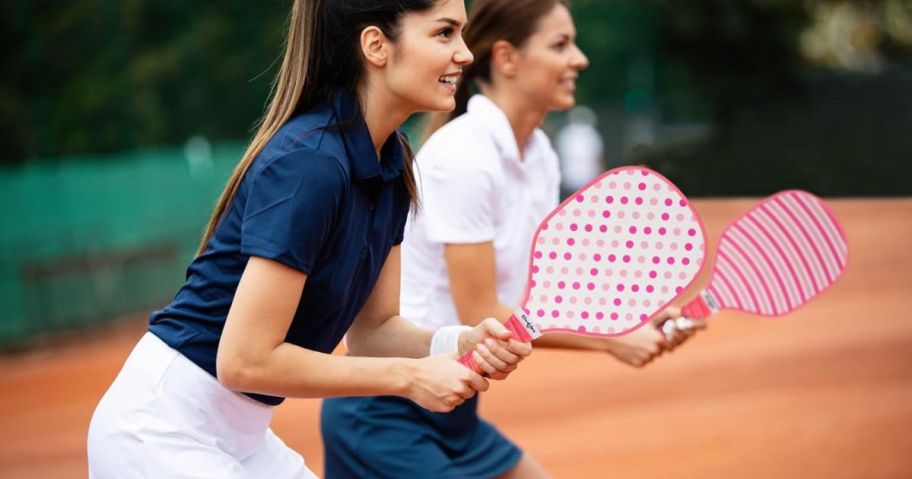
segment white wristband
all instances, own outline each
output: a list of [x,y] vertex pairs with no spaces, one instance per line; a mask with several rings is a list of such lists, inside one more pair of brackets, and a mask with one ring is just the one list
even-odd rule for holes
[[463,325],[457,325],[453,326],[445,326],[438,329],[433,334],[430,347],[429,354],[434,355],[448,353],[458,353],[459,338],[462,332],[473,329],[471,327]]

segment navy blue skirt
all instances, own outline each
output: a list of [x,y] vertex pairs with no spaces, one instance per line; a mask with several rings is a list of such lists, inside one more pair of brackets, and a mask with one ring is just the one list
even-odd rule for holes
[[521,450],[502,435],[489,423],[477,417],[477,395],[449,413],[444,414],[427,411],[408,399],[392,396],[331,398],[323,401],[321,419],[324,450],[326,479],[486,479],[500,476],[514,467],[522,456]]

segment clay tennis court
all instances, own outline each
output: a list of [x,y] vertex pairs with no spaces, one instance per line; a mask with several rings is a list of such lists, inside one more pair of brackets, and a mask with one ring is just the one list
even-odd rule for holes
[[[605,355],[538,351],[507,381],[495,384],[482,400],[482,413],[542,462],[556,478],[886,478],[912,478],[912,319],[906,302],[912,294],[912,199],[827,200],[849,235],[850,257],[847,274],[838,284],[803,310],[780,320],[765,320],[727,312],[714,317],[710,327],[679,350],[638,371],[624,366]],[[144,317],[136,317],[108,331],[84,335],[57,345],[0,357],[0,478],[77,478],[86,476],[85,435],[92,410],[144,328]],[[322,469],[317,400],[290,400],[277,410],[273,427],[319,473]],[[703,200],[694,202],[704,219],[709,237],[715,239],[725,224],[750,207],[754,200]]]

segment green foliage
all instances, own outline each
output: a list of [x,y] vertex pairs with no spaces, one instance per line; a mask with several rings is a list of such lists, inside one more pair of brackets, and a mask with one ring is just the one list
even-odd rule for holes
[[24,2],[4,2],[1,12],[3,44],[16,46],[5,55],[0,88],[0,125],[8,134],[3,134],[1,162],[88,152],[108,152],[148,145],[180,143],[195,133],[214,138],[244,138],[263,109],[281,47],[283,25],[288,12],[288,3],[275,0],[256,2],[237,1],[193,2],[182,0],[74,0],[64,3],[41,0]]
[[[711,114],[717,125],[726,125],[738,107],[764,104],[772,98],[792,95],[798,87],[797,78],[803,66],[797,48],[799,35],[810,21],[801,1],[752,0],[747,1],[711,0],[677,2],[669,1],[659,2],[658,15],[662,20],[659,33],[660,55],[666,68],[674,72],[686,72],[686,82],[712,107]],[[683,78],[670,77],[662,88],[673,93]]]

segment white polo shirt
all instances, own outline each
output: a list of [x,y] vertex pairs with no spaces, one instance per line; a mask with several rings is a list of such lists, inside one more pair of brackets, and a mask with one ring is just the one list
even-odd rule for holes
[[467,112],[448,123],[432,135],[417,155],[416,168],[422,207],[419,213],[411,215],[406,226],[402,254],[401,315],[420,325],[433,329],[460,323],[452,298],[444,255],[444,244],[472,244],[493,241],[496,261],[496,287],[499,301],[509,307],[517,307],[525,288],[532,237],[540,221],[558,204],[560,176],[557,156],[544,132],[537,128],[526,143],[521,161],[513,131],[505,115],[492,101],[481,95],[470,98]]

